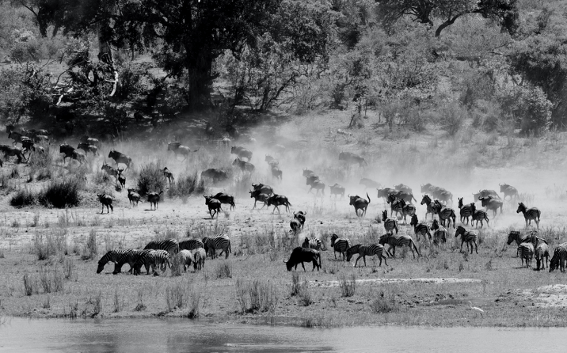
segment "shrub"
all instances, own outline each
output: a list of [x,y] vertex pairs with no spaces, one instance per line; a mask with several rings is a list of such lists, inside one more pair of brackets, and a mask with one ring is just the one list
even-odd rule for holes
[[45,237],[41,234],[36,234],[33,241],[34,247],[34,251],[38,258],[38,260],[45,260],[54,255],[61,254],[67,254],[67,246],[66,237],[65,233],[60,233],[56,235],[45,235]]
[[66,258],[65,259],[63,263],[63,270],[65,279],[70,280],[76,280],[77,278],[76,267],[75,263],[72,259]]
[[33,194],[32,191],[27,188],[23,188],[25,189],[19,189],[16,193],[10,200],[10,205],[13,207],[17,207],[17,208],[34,205],[36,202],[36,195]]
[[351,273],[350,276],[345,275],[347,274],[342,274],[339,278],[339,286],[341,290],[341,293],[342,297],[350,297],[354,295],[355,294],[356,284],[356,277],[354,273]]
[[217,264],[217,265],[215,273],[216,273],[216,277],[219,279],[226,278],[232,278],[232,269],[230,264],[227,260]]
[[137,188],[140,195],[143,196],[150,192],[158,192],[164,190],[166,185],[166,180],[163,174],[163,170],[159,163],[150,163],[143,166],[140,173],[137,183]]
[[24,291],[24,292],[26,296],[30,296],[33,294],[37,294],[38,292],[37,280],[30,275],[31,274],[25,273],[23,277]]
[[57,269],[49,270],[44,268],[40,268],[39,273],[39,277],[41,285],[43,289],[44,293],[49,293],[62,291],[64,282],[63,278],[63,274]]
[[46,207],[65,208],[78,206],[80,202],[79,192],[84,181],[80,181],[78,177],[73,177],[62,180],[51,181],[48,186],[39,194],[38,199],[40,203]]
[[463,124],[468,116],[468,113],[466,109],[458,105],[458,103],[454,102],[445,107],[440,110],[440,123],[450,136],[454,135],[462,128]]
[[278,298],[276,287],[270,282],[266,282],[258,280],[255,280],[251,282],[246,282],[240,279],[236,281],[237,301],[240,307],[240,311],[243,313],[252,312],[259,312],[274,311],[277,304]]
[[385,293],[381,290],[378,297],[370,304],[371,310],[375,313],[387,313],[397,311],[399,310],[399,305],[396,303],[394,294],[389,293]]
[[167,286],[165,291],[166,303],[167,307],[170,312],[176,309],[184,307],[185,301],[185,291],[186,293],[184,286],[180,283],[175,284]]
[[171,184],[167,192],[168,197],[172,198],[175,197],[179,197],[185,202],[188,197],[193,193],[198,194],[204,193],[205,189],[203,179],[199,180],[197,172],[192,175],[188,175],[180,176],[175,182]]
[[98,250],[96,238],[97,235],[96,230],[92,229],[90,232],[81,256],[81,259],[86,260],[90,260],[96,258],[98,254]]

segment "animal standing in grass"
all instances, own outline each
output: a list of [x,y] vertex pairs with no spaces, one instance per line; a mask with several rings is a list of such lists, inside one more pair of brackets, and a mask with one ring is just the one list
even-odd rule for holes
[[430,214],[432,219],[436,213],[435,207],[434,206],[434,202],[432,202],[432,199],[427,194],[423,196],[420,204],[423,205],[425,204],[427,208],[427,210],[424,218],[427,220],[427,215]]
[[[355,214],[359,217],[361,217],[365,216],[367,209],[367,208],[371,201],[367,192],[367,200],[358,196],[359,195],[352,196],[348,195],[350,200],[349,205],[353,206],[355,210]],[[359,214],[358,210],[361,210],[361,213]]]
[[303,242],[302,245],[303,248],[309,248],[314,249],[319,251],[323,250],[322,247],[322,243],[320,239],[314,238],[310,238],[306,237]]
[[115,150],[111,150],[108,155],[108,158],[112,158],[117,166],[120,163],[126,165],[127,169],[128,168],[133,164],[132,159],[128,156],[122,153]]
[[163,170],[163,174],[166,179],[167,179],[169,184],[171,184],[175,179],[172,172],[171,173],[167,167],[166,166]]
[[387,217],[387,210],[384,210],[382,214],[382,218],[384,226],[385,229],[387,233],[392,234],[394,229],[398,235],[398,221],[394,219],[390,218]]
[[561,272],[565,272],[565,269],[567,261],[567,242],[559,244],[554,250],[554,253],[549,266],[550,272],[554,271],[556,269],[560,269]]
[[470,252],[472,255],[473,251],[473,245],[477,255],[478,253],[478,242],[477,244],[478,234],[474,231],[467,231],[464,227],[460,226],[459,225],[456,229],[455,234],[455,238],[457,238],[460,234],[462,242],[461,240],[460,252],[461,251],[462,253],[462,247],[465,242],[467,243],[467,253],[470,245]]
[[160,201],[161,195],[163,194],[163,190],[159,191],[161,192],[149,192],[147,195],[147,200],[150,204],[150,210],[157,210],[159,201]]
[[107,209],[107,213],[111,213],[110,212],[111,209],[113,213],[113,208],[112,204],[114,199],[111,195],[105,194],[97,194],[97,196],[102,205],[101,215],[104,211],[104,210],[105,205]]
[[534,247],[532,243],[526,242],[528,243],[523,243],[519,245],[517,251],[520,255],[522,262],[522,267],[525,259],[526,267],[531,267],[531,262],[533,258],[534,254]]
[[297,271],[297,265],[301,264],[304,270],[305,271],[304,262],[313,262],[313,272],[316,267],[318,271],[321,269],[321,257],[319,251],[312,249],[299,247],[295,247],[292,252],[289,259],[287,261],[283,261],[286,265],[287,270],[291,271],[294,266]]
[[439,224],[438,220],[436,219],[432,221],[431,229],[433,232],[433,243],[438,246],[442,243],[446,243],[447,242],[448,232],[446,228]]
[[[461,223],[469,225],[469,218],[473,216],[475,210],[475,206],[474,203],[469,204],[465,205],[463,203],[463,198],[458,198],[458,206],[460,215],[460,219]],[[466,219],[466,224],[465,222]]]
[[230,208],[231,210],[235,208],[234,196],[221,192],[218,193],[211,197],[214,199],[220,200],[221,204],[226,204],[230,205]]
[[521,202],[518,205],[517,213],[518,213],[522,212],[523,216],[524,216],[526,224],[526,229],[528,226],[528,221],[530,226],[531,224],[532,219],[536,224],[538,229],[539,229],[539,224],[540,220],[541,212],[538,208],[534,207],[528,209],[524,204],[525,203]]
[[534,255],[536,259],[536,268],[539,272],[540,269],[545,269],[549,261],[549,249],[548,245],[546,241],[537,239],[536,243],[537,243],[534,251]]
[[211,197],[212,196],[204,196],[205,200],[205,205],[209,206],[208,207],[209,214],[210,214],[212,219],[216,214],[218,218],[219,211],[223,211],[221,207],[222,206],[220,201]]
[[113,262],[115,265],[114,269],[112,273],[116,274],[121,272],[121,267],[127,263],[128,263],[132,269],[134,266],[133,258],[134,250],[130,249],[123,249],[119,250],[111,250],[104,254],[98,262],[97,274],[100,274],[108,262]]
[[415,243],[412,238],[408,235],[395,235],[387,233],[387,234],[380,236],[379,244],[383,246],[387,244],[389,245],[389,249],[387,250],[389,255],[395,258],[395,251],[396,247],[408,246],[412,253],[414,260],[415,258],[415,252],[417,252],[418,256],[421,256],[417,247]]
[[272,196],[267,199],[267,206],[275,205],[272,213],[274,213],[276,209],[278,209],[278,213],[280,213],[279,206],[285,206],[286,210],[286,212],[290,212],[289,207],[291,204],[286,196],[282,195],[273,194]]
[[203,247],[199,248],[198,248],[191,250],[194,260],[194,270],[200,270],[204,267],[206,258],[206,252]]
[[419,223],[417,215],[413,215],[411,219],[410,224],[414,228],[414,232],[418,241],[420,241],[420,236],[423,236],[426,241],[430,243],[431,241],[432,236],[430,231],[430,227],[425,223]]
[[336,258],[336,253],[339,252],[342,256],[342,261],[346,260],[346,252],[350,246],[350,243],[348,239],[344,238],[339,238],[337,234],[332,234],[331,239],[331,246],[334,250],[335,260]]
[[486,207],[486,210],[492,210],[493,212],[493,216],[496,216],[498,208],[500,211],[501,215],[504,202],[501,200],[494,199],[492,196],[487,196],[485,197],[480,197],[479,199],[481,202],[483,207]]
[[166,239],[164,240],[150,241],[144,248],[144,250],[164,250],[171,254],[172,255],[178,253],[179,249],[179,242],[175,239]]
[[[203,240],[204,248],[207,254],[211,256],[213,259],[220,255],[224,253],[226,260],[231,252],[231,243],[229,237],[226,235],[219,235],[212,238],[205,237]],[[217,256],[216,251],[221,249],[221,251]]]
[[128,194],[128,198],[131,205],[133,207],[134,205],[137,206],[141,198],[139,194],[136,189],[129,188],[128,190],[127,188]]
[[335,185],[329,186],[330,190],[330,194],[331,198],[334,194],[335,195],[335,199],[339,194],[343,199],[345,192],[345,188],[339,184],[337,183],[333,184]]
[[379,244],[365,245],[358,244],[351,247],[347,250],[347,261],[351,261],[350,260],[355,253],[359,255],[355,262],[354,267],[356,267],[358,261],[361,257],[364,261],[364,265],[366,268],[366,259],[365,261],[366,256],[378,256],[379,260],[379,265],[380,267],[383,259],[387,267],[387,263],[386,258],[383,253],[384,253],[384,246]]

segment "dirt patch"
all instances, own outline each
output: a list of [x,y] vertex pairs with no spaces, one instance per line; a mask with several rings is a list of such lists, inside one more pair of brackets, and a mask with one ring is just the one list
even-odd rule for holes
[[545,308],[552,307],[567,307],[567,285],[563,284],[553,284],[539,287],[535,289],[531,289],[521,290],[519,294],[526,299],[531,300],[534,306],[539,307]]
[[[415,282],[419,283],[440,284],[467,283],[479,283],[482,281],[479,279],[465,278],[380,278],[376,279],[357,279],[356,282],[357,285],[372,285],[381,284],[404,283],[408,283]],[[321,287],[339,287],[339,281],[310,281],[309,284],[310,286]]]

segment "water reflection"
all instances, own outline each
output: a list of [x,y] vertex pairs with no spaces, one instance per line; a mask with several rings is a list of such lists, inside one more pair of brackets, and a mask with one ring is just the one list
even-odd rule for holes
[[59,320],[32,320],[13,318],[0,327],[0,352],[78,352],[95,353],[118,352],[219,352],[448,352],[485,352],[489,351],[508,352],[528,351],[533,352],[553,352],[564,348],[567,329],[440,328],[370,327],[335,329],[307,329],[303,328],[216,324],[204,324],[181,320],[135,319],[125,320],[77,321]]

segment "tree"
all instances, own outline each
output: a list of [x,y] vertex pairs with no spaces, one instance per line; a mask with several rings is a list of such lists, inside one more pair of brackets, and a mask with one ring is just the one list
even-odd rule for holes
[[459,18],[468,14],[478,14],[486,18],[492,19],[499,23],[502,29],[507,31],[512,34],[517,30],[518,12],[516,4],[517,0],[387,0],[381,1],[376,0],[379,4],[377,8],[379,18],[385,27],[389,28],[401,18],[407,16],[420,23],[435,27],[434,21],[439,19],[441,23],[437,25],[434,36],[439,37],[444,29],[453,24]]

